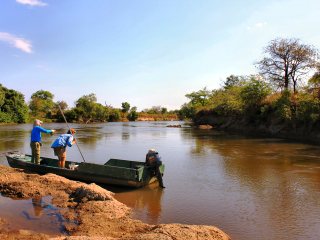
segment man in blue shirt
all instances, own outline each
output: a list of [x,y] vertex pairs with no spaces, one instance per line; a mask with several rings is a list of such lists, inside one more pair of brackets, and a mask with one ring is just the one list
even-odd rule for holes
[[63,134],[58,137],[53,143],[51,146],[52,149],[53,147],[54,153],[57,157],[58,156],[59,161],[58,165],[60,168],[64,168],[65,167],[66,155],[66,148],[67,146],[72,147],[73,144],[77,142],[73,136],[76,132],[72,127],[70,130],[68,130],[67,134]]
[[42,143],[41,142],[41,133],[53,134],[56,131],[52,129],[50,130],[41,127],[41,125],[43,122],[37,119],[34,122],[32,131],[31,132],[31,141],[30,145],[32,153],[32,155],[31,162],[33,163],[40,164],[40,151]]

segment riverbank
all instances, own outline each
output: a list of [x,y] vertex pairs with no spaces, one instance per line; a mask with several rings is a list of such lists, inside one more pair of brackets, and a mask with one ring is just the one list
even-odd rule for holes
[[279,138],[297,141],[314,144],[319,144],[320,140],[320,123],[318,122],[313,124],[305,123],[286,122],[271,117],[265,121],[259,120],[254,121],[249,119],[238,117],[228,117],[220,116],[211,112],[202,112],[202,113],[197,115],[197,116],[194,120],[194,125],[200,128],[203,126],[211,126],[208,128],[212,128],[216,130],[221,130],[232,133],[239,133],[245,135],[254,136],[258,136],[272,138]]
[[70,236],[63,235],[55,236],[30,231],[22,229],[17,231],[8,231],[7,224],[5,219],[0,219],[0,239],[54,239],[58,240],[63,239],[104,239],[108,240],[121,239],[139,240],[148,239],[174,239],[178,240],[191,239],[220,240],[225,240],[230,239],[229,236],[219,229],[213,226],[176,224],[168,224],[150,225],[134,219],[131,216],[131,209],[126,206],[115,199],[113,193],[102,188],[95,184],[87,184],[69,180],[65,178],[52,174],[40,175],[27,173],[22,170],[4,166],[0,166],[0,191],[3,195],[14,198],[31,198],[52,195],[52,204],[62,209],[61,214],[67,219],[72,220],[79,224],[65,224],[64,226],[66,231]]

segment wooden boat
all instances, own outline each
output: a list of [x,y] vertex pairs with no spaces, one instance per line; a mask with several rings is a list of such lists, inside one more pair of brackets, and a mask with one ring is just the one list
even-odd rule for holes
[[[92,182],[100,184],[124,186],[138,188],[149,184],[158,180],[154,175],[152,170],[142,162],[136,161],[116,159],[110,159],[103,165],[94,163],[80,162],[66,161],[66,168],[59,168],[57,159],[41,157],[41,165],[31,163],[31,155],[14,153],[5,155],[10,166],[16,168],[21,168],[33,172],[42,174],[51,173],[59,175],[73,180],[77,180],[85,182]],[[164,165],[160,165],[160,172],[164,174]]]

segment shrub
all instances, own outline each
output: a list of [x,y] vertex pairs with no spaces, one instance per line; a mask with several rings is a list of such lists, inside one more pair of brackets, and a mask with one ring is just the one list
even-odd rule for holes
[[271,93],[271,89],[269,85],[265,82],[263,82],[254,78],[251,78],[245,85],[242,89],[240,93],[240,96],[246,107],[255,107],[260,105],[262,101],[266,98],[267,95]]
[[314,123],[319,120],[320,104],[320,102],[318,98],[314,98],[312,95],[305,93],[297,95],[296,106],[297,104],[296,110],[296,114],[297,120],[306,123]]
[[12,122],[12,117],[9,113],[1,112],[0,110],[0,122],[3,123],[8,123]]

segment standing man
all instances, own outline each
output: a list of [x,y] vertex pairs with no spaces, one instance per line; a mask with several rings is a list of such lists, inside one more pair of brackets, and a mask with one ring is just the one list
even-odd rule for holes
[[156,177],[157,177],[159,184],[159,185],[161,188],[165,188],[165,185],[164,187],[163,183],[162,175],[159,168],[162,163],[161,158],[158,153],[155,149],[150,149],[146,155],[146,166],[149,166],[152,171],[154,171]]
[[73,144],[77,142],[76,141],[73,135],[77,132],[72,128],[70,128],[67,133],[68,134],[63,134],[58,137],[53,143],[51,146],[51,149],[52,147],[54,151],[54,155],[56,155],[57,156],[59,160],[58,165],[60,168],[64,168],[65,167],[66,157],[66,148],[67,146],[72,147]]
[[50,130],[41,127],[41,125],[43,122],[37,119],[34,122],[32,131],[31,132],[31,141],[30,146],[32,151],[32,155],[31,162],[36,164],[40,164],[40,150],[42,145],[41,140],[41,133],[53,134],[56,131],[52,129]]

